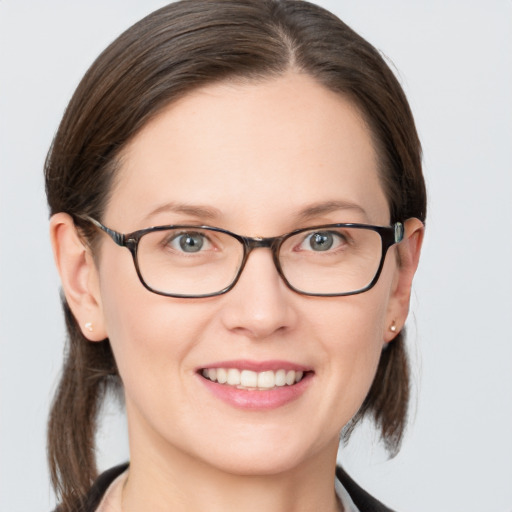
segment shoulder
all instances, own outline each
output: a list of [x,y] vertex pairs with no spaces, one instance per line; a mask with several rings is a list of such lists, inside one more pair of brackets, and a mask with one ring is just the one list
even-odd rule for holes
[[128,468],[128,462],[114,467],[102,473],[98,478],[93,485],[86,498],[85,508],[83,512],[95,512],[107,490],[114,480]]
[[353,480],[350,477],[341,467],[336,467],[336,475],[346,489],[354,503],[358,508],[360,512],[393,512],[393,511],[371,496],[364,490]]
[[[126,470],[129,464],[125,463],[109,469],[101,474],[96,480],[85,498],[85,501],[83,505],[80,509],[72,512],[95,512],[107,490],[113,481]],[[53,512],[60,512],[60,507],[57,507]]]

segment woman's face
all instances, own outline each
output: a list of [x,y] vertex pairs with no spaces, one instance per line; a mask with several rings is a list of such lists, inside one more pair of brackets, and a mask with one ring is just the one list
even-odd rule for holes
[[[304,296],[291,291],[278,276],[269,248],[254,249],[236,286],[225,295],[199,299],[168,298],[147,291],[138,280],[130,253],[102,234],[95,293],[100,318],[95,327],[110,339],[125,389],[132,457],[170,458],[199,462],[231,472],[268,474],[288,470],[303,462],[335,457],[340,430],[361,406],[373,379],[384,343],[389,340],[389,325],[396,319],[395,290],[400,271],[396,263],[396,247],[390,248],[380,280],[369,292],[352,296],[328,298]],[[103,221],[105,225],[125,233],[155,225],[186,224],[216,226],[245,236],[270,237],[308,226],[347,222],[386,225],[390,223],[387,201],[378,178],[377,159],[367,127],[352,104],[303,75],[292,73],[260,83],[224,83],[201,88],[169,106],[145,127],[127,147]],[[247,390],[207,380],[201,370],[221,367],[240,371],[289,370],[307,371],[305,380],[294,386]]]

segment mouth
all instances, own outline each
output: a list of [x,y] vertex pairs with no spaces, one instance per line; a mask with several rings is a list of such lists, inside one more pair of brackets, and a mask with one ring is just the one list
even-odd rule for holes
[[273,389],[294,386],[299,383],[313,372],[307,371],[281,368],[276,370],[267,370],[258,372],[253,370],[224,367],[213,367],[200,369],[200,375],[209,381],[241,390],[254,391],[268,391]]
[[275,409],[297,401],[311,385],[315,373],[312,368],[281,360],[254,361],[248,360],[228,361],[211,363],[206,367],[197,368],[197,376],[209,392],[230,406],[251,411],[266,411]]

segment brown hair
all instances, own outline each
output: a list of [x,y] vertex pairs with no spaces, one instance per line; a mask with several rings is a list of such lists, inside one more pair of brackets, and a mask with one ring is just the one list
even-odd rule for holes
[[[345,95],[357,105],[369,125],[379,157],[382,182],[389,202],[392,222],[413,217],[425,220],[426,194],[421,168],[421,150],[412,115],[403,91],[378,51],[332,14],[322,8],[300,0],[185,0],[167,6],[151,14],[127,30],[102,53],[84,76],[67,108],[45,163],[46,189],[51,214],[65,212],[71,214],[83,235],[93,244],[95,233],[77,217],[84,214],[100,219],[108,199],[120,152],[145,124],[170,102],[205,84],[232,78],[256,80],[280,75],[290,68],[313,77],[327,88]],[[95,435],[98,410],[106,391],[121,384],[109,342],[90,343],[84,337],[63,297],[68,336],[63,372],[53,403],[49,421],[48,452],[52,482],[61,501],[61,511],[81,510],[86,493],[97,474],[95,459]],[[405,424],[409,399],[409,368],[402,332],[382,355],[373,385],[355,420],[368,416],[374,419],[390,452],[398,451]]]

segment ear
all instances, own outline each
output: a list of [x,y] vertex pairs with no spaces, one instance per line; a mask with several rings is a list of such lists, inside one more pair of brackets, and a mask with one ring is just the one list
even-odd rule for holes
[[50,218],[50,237],[55,261],[60,276],[65,297],[75,317],[84,336],[91,341],[103,341],[107,336],[101,303],[98,274],[97,269],[90,250],[85,241],[78,233],[71,215],[63,213],[57,213]]
[[409,311],[411,290],[413,278],[418,265],[424,234],[424,225],[418,218],[410,218],[404,222],[404,239],[396,246],[398,251],[398,266],[392,288],[389,304],[383,338],[386,343],[392,341],[403,328]]

